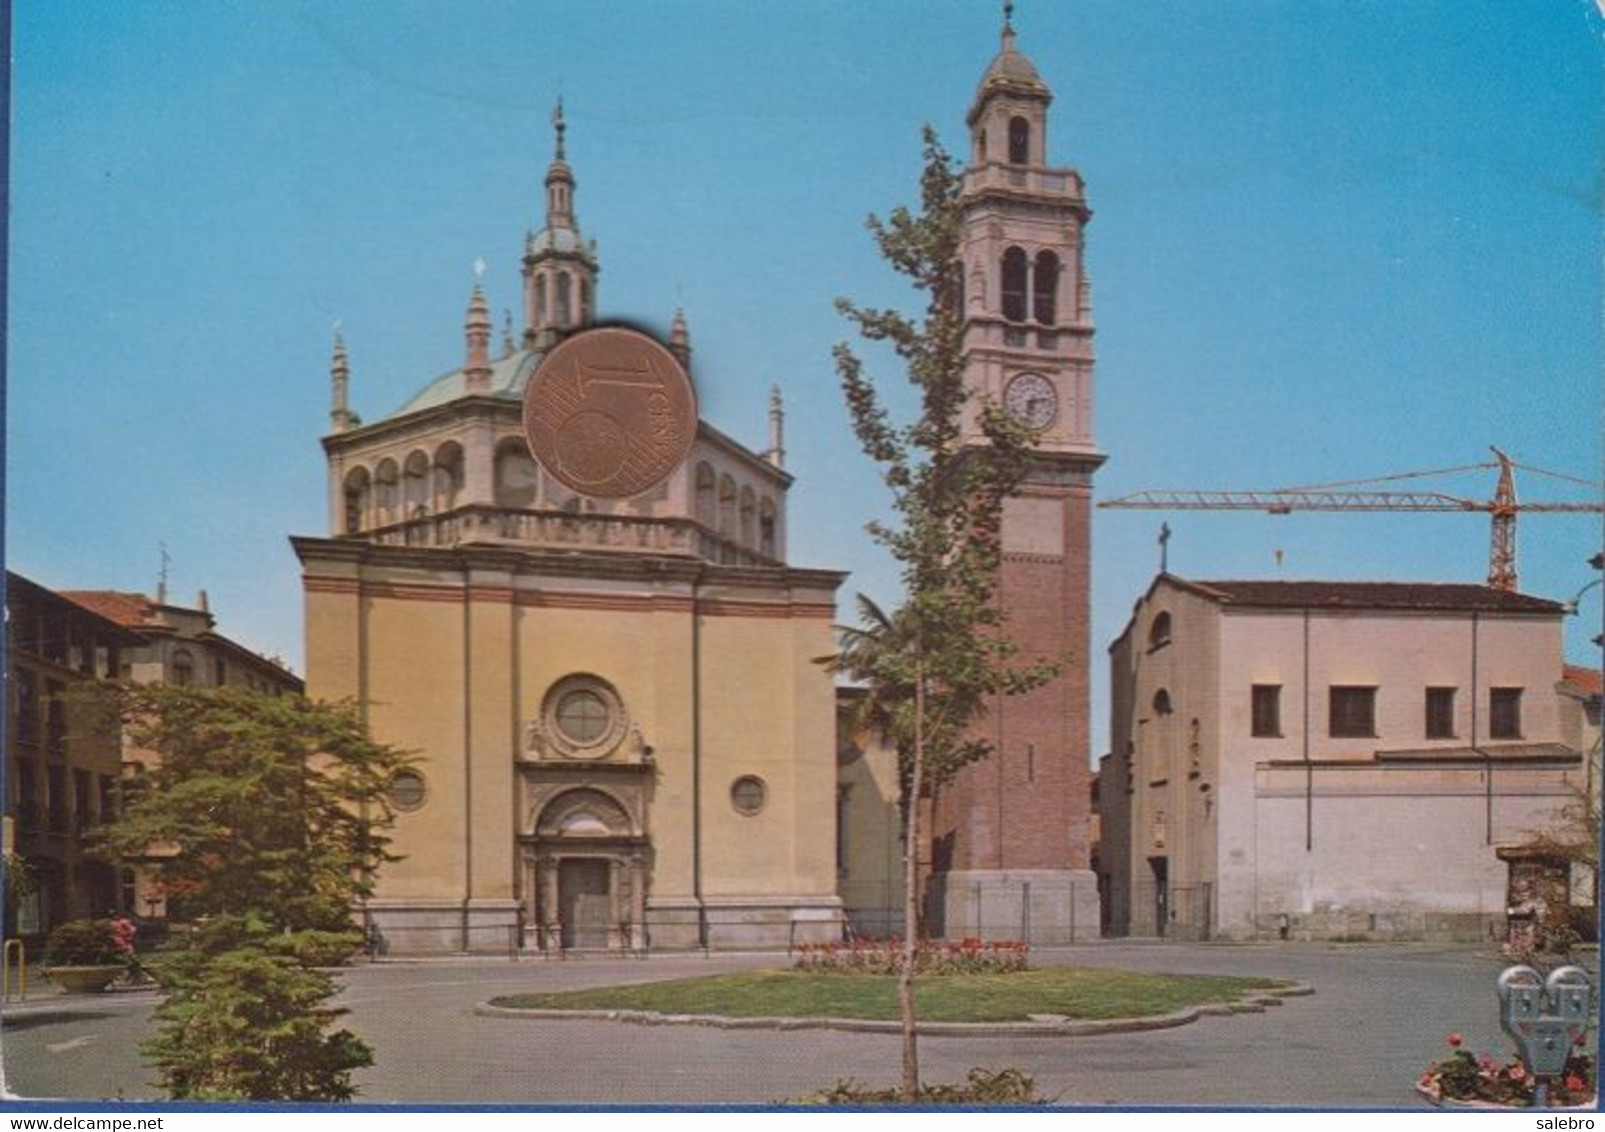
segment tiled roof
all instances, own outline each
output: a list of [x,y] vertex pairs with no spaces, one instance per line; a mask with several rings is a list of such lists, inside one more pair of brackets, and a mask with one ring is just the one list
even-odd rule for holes
[[1588,696],[1599,696],[1605,693],[1605,683],[1603,683],[1601,670],[1577,665],[1567,664],[1564,668],[1563,683]]
[[1192,581],[1176,578],[1176,582],[1224,605],[1306,609],[1425,610],[1563,614],[1565,608],[1557,602],[1480,585],[1449,583],[1212,580]]
[[144,593],[104,590],[79,591],[75,590],[63,590],[58,593],[76,604],[120,625],[137,628],[147,626],[155,620],[153,605]]

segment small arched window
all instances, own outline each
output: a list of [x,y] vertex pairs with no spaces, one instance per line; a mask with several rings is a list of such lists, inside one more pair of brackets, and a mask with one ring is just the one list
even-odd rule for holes
[[1153,710],[1156,716],[1164,717],[1172,714],[1173,710],[1172,702],[1167,689],[1161,688],[1155,692],[1152,702]]
[[720,479],[718,502],[718,533],[725,538],[733,538],[736,533],[736,520],[737,490],[734,480],[726,474]]
[[556,305],[554,322],[559,326],[567,326],[571,324],[571,278],[567,272],[560,272],[556,278]]
[[1168,611],[1162,611],[1155,616],[1150,628],[1148,640],[1150,649],[1157,649],[1170,643],[1172,636],[1172,619]]
[[750,487],[745,487],[741,490],[740,499],[739,526],[739,540],[742,546],[751,548],[754,544],[756,508],[755,496]]
[[759,505],[759,550],[762,555],[772,559],[778,557],[775,507],[770,499],[764,498]]
[[357,467],[347,474],[344,484],[344,504],[343,527],[345,534],[357,534],[362,530],[369,505],[370,489],[370,479],[366,468]]
[[1003,317],[1008,321],[1023,322],[1026,317],[1026,306],[1028,263],[1026,253],[1018,247],[1011,247],[1005,251],[1002,261],[1001,296]]
[[1009,121],[1009,163],[1014,164],[1027,164],[1030,160],[1030,138],[1031,128],[1029,122],[1023,117],[1016,116]]
[[193,656],[188,650],[180,649],[173,654],[172,661],[172,682],[175,687],[188,687],[193,685],[195,680],[195,665]]
[[406,513],[410,517],[421,507],[426,507],[430,500],[431,495],[430,482],[430,459],[424,451],[419,450],[411,453],[406,459],[403,470],[403,487],[402,494]]
[[386,459],[380,463],[375,474],[376,485],[375,492],[379,525],[385,525],[396,520],[399,513],[399,476],[397,464],[393,459]]
[[694,515],[698,522],[712,529],[716,522],[715,475],[710,467],[706,462],[697,464],[695,475],[695,490]]
[[588,325],[593,316],[592,311],[592,293],[590,281],[582,278],[579,283],[580,301],[580,322]]
[[537,275],[535,282],[535,302],[536,310],[535,315],[537,323],[544,324],[548,319],[548,307],[547,280],[545,275]]
[[495,502],[498,507],[515,508],[530,508],[535,506],[538,482],[538,469],[521,439],[510,439],[497,448],[495,460]]
[[436,451],[434,462],[434,489],[435,511],[442,512],[453,509],[456,505],[458,493],[462,482],[463,452],[461,447],[455,440],[444,444]]
[[1054,252],[1045,250],[1036,255],[1034,268],[1033,291],[1035,320],[1044,325],[1054,325],[1056,317],[1056,298],[1060,269],[1060,260]]

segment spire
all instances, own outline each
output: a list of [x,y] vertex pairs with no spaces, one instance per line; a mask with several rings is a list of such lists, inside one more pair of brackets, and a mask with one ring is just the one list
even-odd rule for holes
[[597,270],[595,244],[582,239],[574,212],[575,175],[566,160],[566,123],[562,101],[558,100],[551,119],[554,132],[554,157],[546,173],[546,224],[540,231],[526,236],[523,258],[524,296],[523,346],[542,350],[554,344],[562,334],[593,322]]
[[769,410],[770,446],[764,457],[777,468],[785,468],[784,429],[784,408],[780,387],[777,383],[772,385]]
[[331,371],[332,401],[330,417],[332,431],[336,433],[346,431],[360,423],[359,418],[348,409],[348,397],[349,367],[343,336],[337,323],[335,333]]
[[692,349],[683,308],[677,308],[671,324],[668,347],[684,369],[690,370]]
[[548,168],[545,182],[547,193],[547,228],[574,228],[572,201],[574,182],[572,171],[566,162],[565,145],[566,126],[560,97],[551,119],[555,135],[555,156]]
[[479,277],[483,274],[484,264],[482,260],[475,263],[476,278],[468,309],[465,326],[467,358],[465,369],[466,388],[469,393],[488,393],[491,373],[489,361],[489,344],[492,326],[487,303]]
[[510,357],[516,350],[513,319],[511,309],[504,309],[504,323],[503,328],[502,357]]

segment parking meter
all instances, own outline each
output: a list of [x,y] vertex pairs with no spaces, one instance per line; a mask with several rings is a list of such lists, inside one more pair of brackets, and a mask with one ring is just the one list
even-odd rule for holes
[[1498,976],[1497,986],[1501,1004],[1501,1026],[1516,1044],[1521,1059],[1536,1078],[1554,1077],[1564,1070],[1571,1048],[1586,1032],[1590,1019],[1593,989],[1585,971],[1575,966],[1557,968],[1546,980],[1533,968],[1523,965],[1508,968]]

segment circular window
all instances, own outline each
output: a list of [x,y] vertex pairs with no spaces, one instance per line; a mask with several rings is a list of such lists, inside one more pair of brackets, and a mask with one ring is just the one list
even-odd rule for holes
[[392,776],[389,787],[389,800],[396,810],[409,811],[419,808],[425,799],[426,789],[423,777],[415,771],[403,770]]
[[593,746],[606,735],[611,718],[608,706],[596,692],[588,688],[577,688],[566,693],[559,699],[555,711],[555,722],[565,737],[578,746]]
[[543,726],[547,737],[561,755],[578,758],[602,758],[617,747],[624,737],[628,723],[622,702],[612,687],[598,678],[581,675],[566,678],[555,685],[546,697]]
[[744,776],[736,780],[731,787],[731,802],[736,812],[749,816],[754,815],[762,810],[766,799],[766,787],[762,780],[754,776]]

